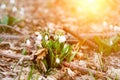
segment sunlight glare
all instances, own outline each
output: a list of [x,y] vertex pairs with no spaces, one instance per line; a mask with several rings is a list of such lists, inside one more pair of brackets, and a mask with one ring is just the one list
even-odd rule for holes
[[69,2],[67,2],[69,7],[72,7],[73,10],[72,11],[73,14],[77,16],[81,16],[81,14],[83,18],[84,17],[88,19],[97,19],[98,20],[107,15],[109,14],[107,13],[111,12],[109,11],[115,7],[113,7],[114,5],[113,1],[109,0],[69,0]]

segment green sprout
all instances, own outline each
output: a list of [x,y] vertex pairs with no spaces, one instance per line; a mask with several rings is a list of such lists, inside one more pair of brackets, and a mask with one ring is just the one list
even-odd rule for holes
[[32,65],[28,76],[27,80],[31,80],[33,73],[34,69],[34,65]]
[[11,25],[17,24],[18,22],[22,21],[22,20],[12,16],[8,15],[5,16],[4,15],[0,21],[0,24]]
[[1,39],[0,37],[0,44],[3,40],[2,37]]
[[101,53],[102,51],[103,54],[108,56],[108,54],[109,56],[111,52],[115,52],[119,50],[119,44],[118,44],[120,40],[120,36],[118,35],[116,36],[115,36],[111,38],[106,39],[102,39],[99,37],[95,36],[94,39],[98,46],[99,47],[98,51]]
[[[42,40],[42,47],[47,49],[47,53],[45,58],[44,56],[44,59],[42,61],[44,64],[47,70],[46,74],[48,72],[49,72],[55,68],[61,67],[60,66],[63,61],[72,61],[72,60],[75,55],[71,54],[71,52],[72,48],[70,44],[66,43],[65,40],[60,41],[61,35],[63,39],[64,39],[66,38],[62,36],[65,36],[60,34],[59,36],[58,34],[54,34],[54,37],[57,36],[59,37],[53,39],[49,33],[50,32],[43,32],[41,33],[43,37]],[[47,35],[48,39],[46,40],[45,38]]]

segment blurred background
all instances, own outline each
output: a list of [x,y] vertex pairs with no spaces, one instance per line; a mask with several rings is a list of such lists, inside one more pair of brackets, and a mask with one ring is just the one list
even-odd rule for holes
[[[40,26],[42,27],[50,25],[57,25],[57,27],[63,27],[63,24],[67,24],[65,25],[70,26],[76,27],[75,26],[79,27],[81,32],[93,32],[97,31],[100,32],[104,31],[107,29],[113,29],[114,25],[115,27],[116,25],[119,30],[120,22],[120,1],[118,0],[0,0],[0,18],[5,15],[12,15],[17,17],[21,19],[25,19],[26,22],[29,23],[33,26],[39,27]],[[85,29],[89,27],[89,31],[88,29],[87,30]]]

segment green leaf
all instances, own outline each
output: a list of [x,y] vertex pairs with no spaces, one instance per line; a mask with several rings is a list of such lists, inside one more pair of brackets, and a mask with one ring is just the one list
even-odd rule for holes
[[[94,38],[95,42],[98,44],[99,48],[99,52],[103,52],[105,55],[109,55],[112,51],[118,51],[119,49],[118,43],[120,40],[120,36],[118,35],[119,36],[115,36],[111,38],[107,39],[102,39],[96,36]],[[110,43],[111,42],[113,43]]]
[[60,58],[61,61],[67,56],[70,54],[71,50],[71,46],[67,44],[64,44],[64,46],[61,53],[59,58]]
[[43,38],[42,42],[42,46],[45,48],[47,48],[47,44],[45,40]]
[[0,44],[3,40],[2,37],[1,39],[0,37]]
[[3,16],[3,17],[0,22],[0,24],[8,24],[9,18],[8,16]]
[[109,55],[112,49],[110,45],[111,44],[107,44],[110,43],[106,40],[105,39],[103,40],[96,36],[97,37],[94,37],[95,42],[98,44],[99,48],[99,52],[103,52],[105,55]]
[[56,54],[60,54],[64,45],[64,43],[59,43],[59,41],[56,41],[54,47],[55,45],[55,50]]
[[70,55],[69,59],[68,57],[68,62],[71,62],[75,56],[78,52],[77,51],[73,53],[75,54]]
[[14,24],[17,20],[15,17],[9,16],[9,20],[8,25],[10,25]]
[[113,80],[111,78],[107,77],[106,76],[107,80]]
[[19,19],[18,19],[12,16],[8,16],[9,18],[8,25],[13,25],[23,20]]
[[32,65],[28,76],[27,80],[31,80],[33,71],[34,69],[34,65]]
[[117,73],[115,79],[115,80],[119,80],[119,77]]
[[48,69],[48,65],[46,59],[44,59],[42,60],[44,64],[46,67],[46,69]]
[[54,62],[54,53],[52,49],[53,41],[51,41],[53,40],[49,41],[47,45],[49,51],[49,55],[48,53],[50,60],[50,66],[52,67],[54,65],[52,65]]
[[12,16],[6,15],[8,16],[2,16],[4,17],[0,20],[0,24],[13,25],[24,20],[20,19],[18,19]]
[[27,53],[27,52],[26,48],[23,48],[22,53],[24,55],[28,54]]

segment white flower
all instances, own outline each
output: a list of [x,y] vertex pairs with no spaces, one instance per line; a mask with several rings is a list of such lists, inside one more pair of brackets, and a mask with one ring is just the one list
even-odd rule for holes
[[37,36],[35,42],[37,46],[38,44],[41,48],[42,44],[41,46],[41,41],[43,37],[42,36],[39,32],[35,32],[35,33]]
[[39,41],[43,40],[42,39],[42,36],[43,35],[39,34],[36,39]]
[[36,40],[41,41],[43,37],[42,36],[39,32],[35,32],[36,37],[37,35]]
[[61,43],[66,41],[66,37],[64,36],[60,36],[59,39],[60,44]]
[[56,58],[56,63],[60,64],[58,63],[60,63],[60,59],[58,58]]
[[41,41],[36,40],[35,43],[37,46],[42,47]]
[[31,43],[29,39],[27,39],[26,42],[26,46],[31,46]]
[[[67,48],[65,52],[66,53],[67,53],[69,49]],[[69,45],[65,44],[64,47],[65,48]]]
[[18,9],[14,6],[12,9],[13,12],[16,12],[17,10]]
[[5,4],[1,4],[0,8],[3,9],[7,8],[6,7],[6,5]]
[[11,5],[12,4],[15,4],[15,0],[10,0]]
[[19,13],[22,15],[24,15],[24,8],[21,8]]
[[109,44],[112,45],[113,43],[112,39],[111,41],[110,39]]
[[41,42],[42,38],[43,38],[41,34],[38,32],[34,33],[37,35],[35,42],[36,45],[39,45],[39,47],[42,47]]
[[48,37],[49,36],[45,35],[45,39],[47,42],[48,38]]

